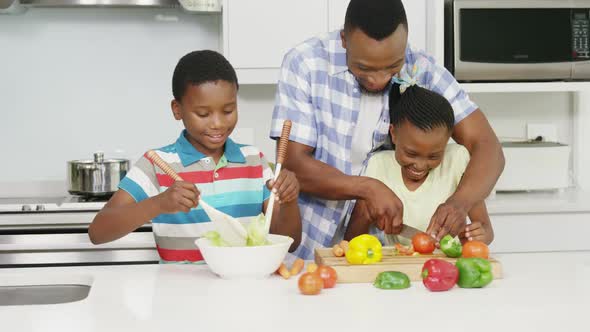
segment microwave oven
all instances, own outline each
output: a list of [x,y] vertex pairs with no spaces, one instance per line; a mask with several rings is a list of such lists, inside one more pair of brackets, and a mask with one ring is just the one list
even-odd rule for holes
[[539,81],[562,80],[567,81],[590,80],[590,0],[445,0],[445,66],[460,81]]

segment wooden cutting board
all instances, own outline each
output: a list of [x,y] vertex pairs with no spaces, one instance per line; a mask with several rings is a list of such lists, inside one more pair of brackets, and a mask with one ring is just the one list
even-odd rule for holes
[[[405,273],[413,281],[422,281],[421,274],[423,264],[429,259],[433,258],[442,259],[454,263],[458,259],[446,257],[442,252],[437,250],[432,254],[428,255],[410,256],[406,256],[396,255],[393,247],[383,247],[382,251],[383,257],[381,262],[373,264],[363,265],[352,265],[347,262],[345,257],[335,257],[332,253],[332,248],[321,248],[315,249],[315,262],[319,265],[326,265],[330,266],[336,270],[339,283],[372,283],[380,272],[389,271],[397,271]],[[502,267],[500,262],[490,257],[494,279],[498,279],[502,278]]]

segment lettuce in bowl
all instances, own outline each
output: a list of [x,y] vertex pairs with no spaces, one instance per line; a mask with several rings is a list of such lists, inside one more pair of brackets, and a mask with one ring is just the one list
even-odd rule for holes
[[[267,245],[271,244],[267,239],[268,234],[265,228],[265,215],[261,212],[257,217],[253,217],[251,221],[247,227],[247,233],[246,246],[260,246]],[[207,238],[213,246],[230,246],[229,243],[225,241],[217,231],[209,231],[202,236]]]

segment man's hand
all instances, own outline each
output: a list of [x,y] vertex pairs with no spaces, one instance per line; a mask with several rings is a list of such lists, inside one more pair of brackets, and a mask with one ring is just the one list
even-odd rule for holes
[[366,208],[371,221],[375,224],[377,228],[383,231],[387,234],[398,234],[402,231],[403,217],[403,204],[393,191],[380,181],[372,179],[367,183],[368,187],[368,195],[363,198],[366,205]]
[[457,235],[465,229],[468,210],[462,203],[451,200],[447,200],[446,202],[438,206],[438,207],[431,219],[430,223],[427,229],[426,233],[429,234],[439,242],[441,238],[450,233],[453,237]]

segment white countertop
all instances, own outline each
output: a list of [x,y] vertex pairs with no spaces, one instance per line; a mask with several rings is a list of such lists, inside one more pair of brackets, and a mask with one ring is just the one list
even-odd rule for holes
[[505,254],[496,256],[503,264],[505,277],[482,289],[465,289],[455,288],[448,292],[436,293],[428,292],[421,283],[413,283],[409,289],[396,291],[379,290],[368,284],[338,284],[335,288],[324,290],[317,296],[303,296],[298,293],[297,279],[284,280],[278,276],[263,280],[237,282],[219,279],[204,266],[172,265],[150,265],[17,269],[0,269],[0,285],[19,283],[58,282],[92,283],[92,287],[88,298],[78,302],[56,305],[0,307],[0,323],[3,331],[193,331],[380,331],[388,329],[407,331],[538,331],[564,331],[587,327],[586,318],[590,302],[590,252],[570,252],[565,253]]

